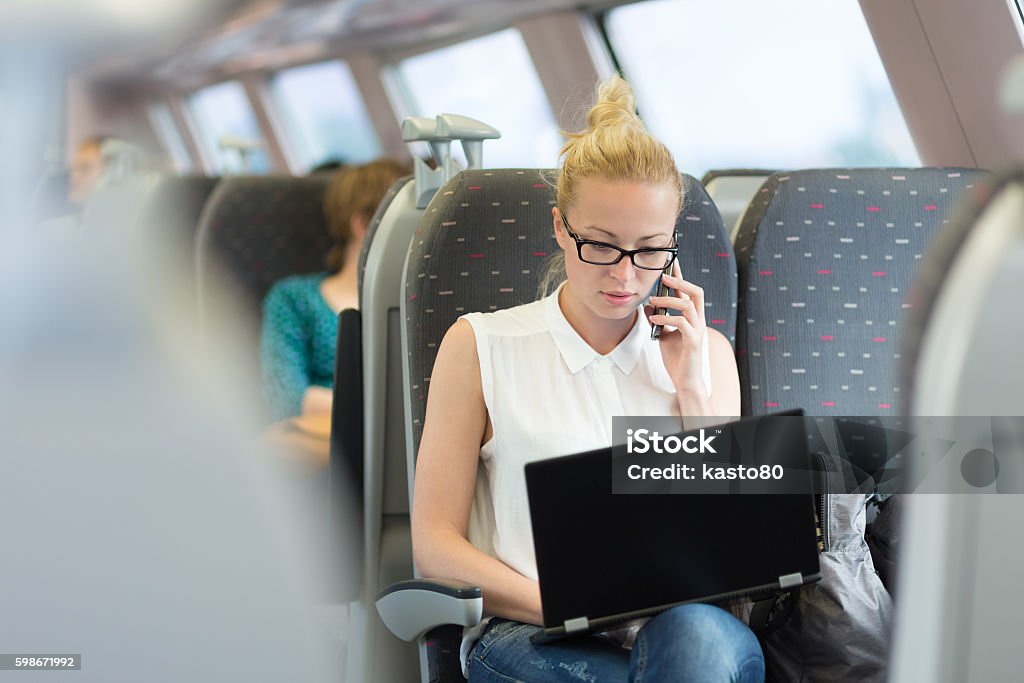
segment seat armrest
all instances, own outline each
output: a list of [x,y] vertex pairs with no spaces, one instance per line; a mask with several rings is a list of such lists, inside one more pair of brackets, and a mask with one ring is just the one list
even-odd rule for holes
[[387,628],[396,636],[405,641],[414,641],[431,629],[441,625],[450,624],[472,627],[481,621],[483,609],[482,593],[479,587],[455,581],[431,579],[415,579],[395,583],[378,594],[375,602],[378,613]]

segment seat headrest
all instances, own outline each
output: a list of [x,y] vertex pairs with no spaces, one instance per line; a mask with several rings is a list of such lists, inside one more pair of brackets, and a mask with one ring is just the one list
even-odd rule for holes
[[201,289],[204,277],[219,264],[242,290],[257,312],[264,296],[274,282],[286,276],[323,270],[326,256],[332,244],[323,210],[323,199],[329,177],[242,177],[226,177],[217,185],[203,210],[198,231],[196,249],[197,268]]

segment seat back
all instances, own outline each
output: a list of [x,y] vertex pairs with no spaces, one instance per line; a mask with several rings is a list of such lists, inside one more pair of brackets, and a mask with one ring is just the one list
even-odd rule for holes
[[427,202],[442,180],[458,169],[448,158],[449,143],[461,139],[470,165],[480,165],[482,140],[498,136],[496,130],[477,121],[444,113],[435,119],[407,118],[402,127],[404,141],[429,141],[441,165],[437,171],[431,171],[421,159],[415,159],[415,176],[397,180],[382,201],[370,223],[359,258],[359,289],[362,329],[364,408],[363,479],[363,521],[364,545],[362,595],[350,610],[352,639],[350,643],[347,671],[349,680],[408,680],[417,676],[416,646],[398,640],[387,630],[376,611],[375,598],[380,588],[413,576],[409,516],[409,482],[405,466],[405,432],[402,420],[404,389],[400,335],[401,278],[411,238]]
[[[559,248],[553,237],[551,208],[555,203],[552,181],[556,172],[533,169],[497,169],[461,172],[438,191],[417,228],[405,268],[401,316],[405,382],[407,472],[412,473],[423,425],[431,372],[440,341],[450,326],[464,313],[504,309],[536,300],[546,258]],[[686,201],[677,223],[680,243],[680,261],[684,277],[705,288],[708,323],[732,339],[735,328],[736,296],[736,270],[732,249],[716,207],[696,180],[685,175]],[[420,653],[426,668],[433,672],[458,671],[458,662],[431,659],[457,656],[459,630],[441,627],[425,636],[428,644]]]
[[239,177],[225,177],[214,189],[201,214],[195,242],[195,262],[200,324],[212,317],[231,322],[229,327],[243,338],[251,339],[251,347],[241,351],[245,356],[244,367],[250,368],[254,383],[259,376],[259,326],[262,316],[261,303],[272,284],[287,276],[324,270],[326,255],[332,243],[323,210],[323,197],[329,179],[322,177]]
[[700,286],[705,292],[705,315],[707,325],[723,334],[735,348],[738,296],[738,279],[733,246],[728,234],[728,225],[723,222],[721,214],[709,192],[693,177],[683,173],[684,203],[676,228],[678,237],[680,266],[684,279]]
[[[390,514],[408,515],[407,483],[397,475],[385,478],[384,473],[404,472],[405,443],[401,405],[402,388],[398,316],[401,274],[413,232],[423,212],[414,203],[415,185],[411,175],[396,181],[382,200],[370,222],[361,249],[358,267],[358,289],[360,297],[362,381],[365,388],[362,432],[364,436],[360,449],[367,472],[366,495],[378,502],[371,503],[370,515],[378,520]],[[366,530],[374,536],[380,535],[381,521]],[[401,575],[411,574],[411,557],[408,570],[400,569]],[[383,586],[392,581],[381,579]]]
[[701,180],[709,195],[718,207],[729,235],[730,241],[735,242],[742,216],[751,201],[763,183],[774,171],[759,169],[709,170]]
[[201,215],[196,238],[196,263],[201,309],[208,292],[207,281],[220,272],[245,302],[246,311],[259,318],[260,305],[270,287],[285,276],[322,270],[331,242],[323,210],[323,197],[329,179],[318,177],[289,177],[281,176],[247,177],[240,176],[224,178],[213,191]]
[[397,196],[408,183],[413,182],[413,175],[402,177],[396,180],[385,194],[368,224],[366,234],[362,243],[358,261],[357,284],[360,301],[362,306],[362,296],[364,275],[369,252],[384,217],[392,206]]
[[[359,275],[361,338],[362,408],[362,585],[359,600],[350,607],[350,635],[347,680],[411,680],[417,677],[418,665],[415,645],[399,641],[383,625],[373,604],[377,593],[382,587],[413,576],[409,515],[408,481],[405,466],[405,437],[402,400],[405,393],[402,380],[399,303],[401,298],[401,277],[412,236],[424,211],[416,207],[416,184],[408,176],[395,182],[371,221],[360,252]],[[339,351],[338,362],[350,354]]]
[[[332,517],[343,532],[355,534],[338,546],[351,554],[349,565],[358,568],[353,576],[343,578],[339,586],[341,597],[346,600],[358,599],[361,595],[364,564],[364,462],[366,409],[364,397],[363,340],[362,310],[347,309],[339,315],[334,374],[330,445],[330,494]],[[360,251],[358,267],[358,290],[361,296],[363,275],[367,254],[383,218],[401,188],[409,181],[410,177],[404,177],[395,182],[383,198],[370,220]],[[355,526],[346,526],[346,520],[356,520]],[[392,276],[397,280],[397,270]]]
[[898,409],[897,343],[908,287],[924,249],[948,218],[953,207],[982,172],[971,169],[826,169],[773,174],[763,185],[745,215],[736,242],[740,291],[737,348],[744,414],[762,414],[784,408],[801,407],[810,415],[894,415]]
[[[142,213],[142,229],[153,228],[160,229],[167,242],[191,256],[194,251],[194,244],[203,208],[221,178],[208,176],[187,175],[185,176],[171,176],[161,179],[152,190]],[[194,278],[194,259],[187,258],[189,279]]]
[[551,229],[551,208],[556,204],[548,173],[534,168],[461,172],[442,187],[429,206],[410,247],[404,278],[402,346],[406,372],[406,430],[408,471],[412,472],[421,434],[431,371],[441,339],[452,324],[464,313],[504,309],[536,300],[546,258],[559,249]]
[[[926,247],[979,172],[975,170],[920,168],[916,169],[826,169],[774,174],[764,183],[745,215],[735,244],[740,278],[739,326],[737,340],[743,413],[756,415],[799,406],[812,417],[810,451],[824,455],[822,474],[826,492],[851,494],[820,497],[818,509],[829,571],[815,592],[800,594],[797,613],[765,645],[768,667],[776,678],[828,677],[856,671],[873,678],[886,669],[892,603],[865,540],[866,496],[855,494],[872,492],[899,444],[882,425],[899,426],[898,345],[909,284]],[[839,637],[823,639],[815,615],[834,609],[827,622]],[[867,416],[866,420],[833,419],[840,416]]]
[[1021,276],[1014,257],[1019,247],[1022,215],[1017,208],[1024,185],[1024,169],[1013,169],[991,179],[964,204],[955,220],[938,234],[922,260],[921,267],[913,283],[912,297],[916,305],[909,311],[902,343],[902,385],[908,393],[902,401],[908,415],[1024,415],[1024,394],[1007,374],[1022,367],[1007,353],[1016,355],[1015,341],[1022,317],[1004,314],[1014,309],[1019,288],[1011,285],[1009,279]]

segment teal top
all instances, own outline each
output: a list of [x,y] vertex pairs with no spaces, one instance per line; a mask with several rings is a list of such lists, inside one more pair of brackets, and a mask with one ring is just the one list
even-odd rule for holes
[[335,362],[338,316],[327,304],[320,292],[320,285],[328,274],[324,272],[313,274],[288,277],[274,284],[264,300],[261,342],[262,387],[264,397],[275,421],[300,414],[303,395],[309,386],[332,388]]

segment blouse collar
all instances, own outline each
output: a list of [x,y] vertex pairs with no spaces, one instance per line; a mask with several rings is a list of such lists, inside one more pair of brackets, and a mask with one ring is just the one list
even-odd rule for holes
[[611,359],[624,375],[631,374],[638,362],[644,347],[644,342],[650,339],[650,325],[642,310],[638,310],[636,320],[632,328],[625,338],[609,353],[603,356],[586,343],[566,319],[558,301],[559,295],[566,283],[564,282],[545,301],[545,316],[548,327],[558,349],[571,373],[575,374],[596,360],[602,358]]

